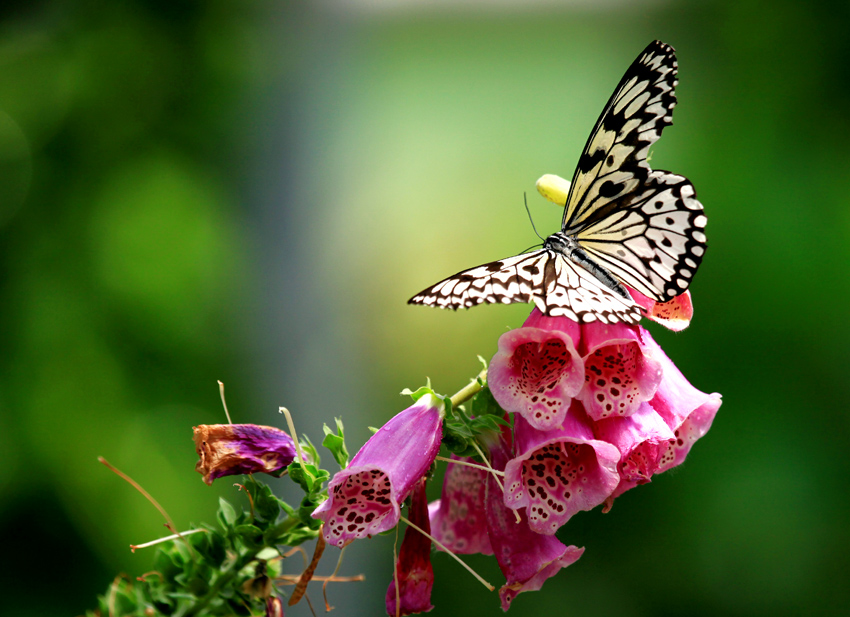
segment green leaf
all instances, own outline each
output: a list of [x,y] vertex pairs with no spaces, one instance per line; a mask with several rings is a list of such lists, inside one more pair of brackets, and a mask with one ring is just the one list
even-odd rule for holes
[[335,433],[324,423],[323,428],[325,436],[321,444],[329,450],[341,469],[345,469],[347,467],[349,456],[344,439],[344,430],[341,418],[335,418],[337,433]]
[[255,525],[247,524],[235,526],[234,531],[247,548],[255,549],[263,545],[263,531]]
[[224,530],[227,530],[234,525],[237,519],[237,515],[235,510],[232,505],[227,502],[223,497],[219,497],[219,509],[217,515],[219,522]]

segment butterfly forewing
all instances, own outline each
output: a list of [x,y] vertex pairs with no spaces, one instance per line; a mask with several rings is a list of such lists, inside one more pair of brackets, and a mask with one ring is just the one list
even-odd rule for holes
[[676,103],[677,65],[673,48],[656,40],[647,47],[626,72],[596,124],[578,164],[567,203],[563,225],[564,232],[575,237],[588,254],[628,286],[655,300],[666,301],[686,290],[705,252],[704,217],[693,187],[686,178],[668,172],[651,170],[646,159],[649,147],[660,137],[662,130],[672,122],[672,110]]
[[644,50],[627,70],[605,107],[588,139],[575,171],[566,206],[561,230],[571,236],[592,222],[607,218],[616,208],[615,200],[631,193],[647,179],[651,171],[646,160],[649,146],[659,138],[664,127],[672,123],[672,110],[676,103],[675,92],[677,68],[674,50],[668,45],[656,40]]

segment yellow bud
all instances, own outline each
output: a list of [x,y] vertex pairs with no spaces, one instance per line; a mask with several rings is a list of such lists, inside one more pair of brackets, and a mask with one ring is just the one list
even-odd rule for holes
[[554,174],[545,174],[537,180],[536,187],[540,194],[550,201],[562,207],[565,207],[570,187],[570,182]]

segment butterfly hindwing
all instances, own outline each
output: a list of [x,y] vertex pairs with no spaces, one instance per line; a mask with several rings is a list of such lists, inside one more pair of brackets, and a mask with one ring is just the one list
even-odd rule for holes
[[628,286],[653,299],[661,302],[669,300],[686,290],[702,260],[705,250],[705,217],[692,185],[686,178],[664,171],[653,171],[646,183],[621,203],[615,214],[584,229],[577,234],[577,239],[590,256]]
[[550,250],[543,249],[534,252],[486,264],[458,273],[424,290],[409,300],[409,304],[420,304],[452,309],[467,308],[483,303],[499,303],[534,302],[543,313],[550,316],[563,316],[581,322],[601,321],[605,323],[623,322],[636,323],[641,319],[638,306],[607,287],[587,271],[569,261],[562,255]]

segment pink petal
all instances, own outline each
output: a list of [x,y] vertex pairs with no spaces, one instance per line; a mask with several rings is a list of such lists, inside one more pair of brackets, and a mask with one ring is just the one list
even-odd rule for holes
[[426,394],[411,407],[399,413],[374,434],[353,458],[347,468],[337,473],[328,484],[329,498],[312,513],[313,517],[324,521],[323,534],[327,542],[341,548],[357,538],[369,537],[395,527],[399,519],[399,503],[405,499],[416,482],[426,474],[439,450],[442,434],[443,403],[430,394]]
[[576,398],[582,401],[589,416],[595,420],[618,416],[625,417],[635,412],[642,403],[652,398],[662,377],[661,365],[644,351],[643,339],[650,334],[638,326],[592,323],[582,325],[582,337],[580,349],[584,360],[585,370],[585,385]]
[[[520,522],[516,521],[514,513],[505,506],[502,491],[492,475],[487,482],[486,504],[488,534],[500,567],[506,578],[506,583],[499,591],[502,609],[507,612],[513,599],[521,592],[539,590],[547,579],[556,574],[559,570],[572,564],[583,554],[584,548],[564,545],[553,536],[537,534],[531,530],[523,511],[520,511]],[[509,456],[503,444],[491,448],[493,466],[499,470],[503,469]]]
[[647,483],[658,470],[660,458],[667,448],[675,439],[674,434],[661,417],[648,403],[643,403],[637,412],[626,418],[612,418],[595,423],[594,432],[597,438],[612,444],[619,450],[621,457],[617,468],[620,480],[617,487],[606,501],[605,511],[609,510],[614,498],[637,485]]
[[515,420],[516,447],[518,456],[509,461],[505,470],[505,504],[512,509],[527,508],[528,526],[536,533],[552,535],[578,511],[589,510],[602,503],[617,486],[620,480],[616,469],[620,454],[614,445],[595,439],[590,424],[579,402],[574,401],[561,427],[548,431],[538,431],[520,417]]
[[717,393],[707,394],[693,387],[652,338],[646,337],[647,350],[661,363],[664,376],[650,404],[675,434],[676,440],[667,446],[659,462],[656,474],[681,464],[696,441],[707,433],[722,402],[721,395]]
[[[500,337],[498,351],[492,359],[488,373],[488,383],[495,399],[505,411],[522,414],[533,426],[542,430],[559,426],[566,414],[570,401],[581,389],[584,373],[583,364],[574,344],[579,335],[578,324],[565,318],[545,317],[535,308],[524,327],[507,332]],[[541,327],[532,327],[528,324],[536,324]]]
[[[493,554],[486,531],[484,501],[487,472],[480,469],[459,464],[449,463],[444,476],[441,499],[429,505],[430,521],[433,536],[453,552],[463,554],[481,553],[487,555]],[[453,459],[469,461],[452,455]]]

